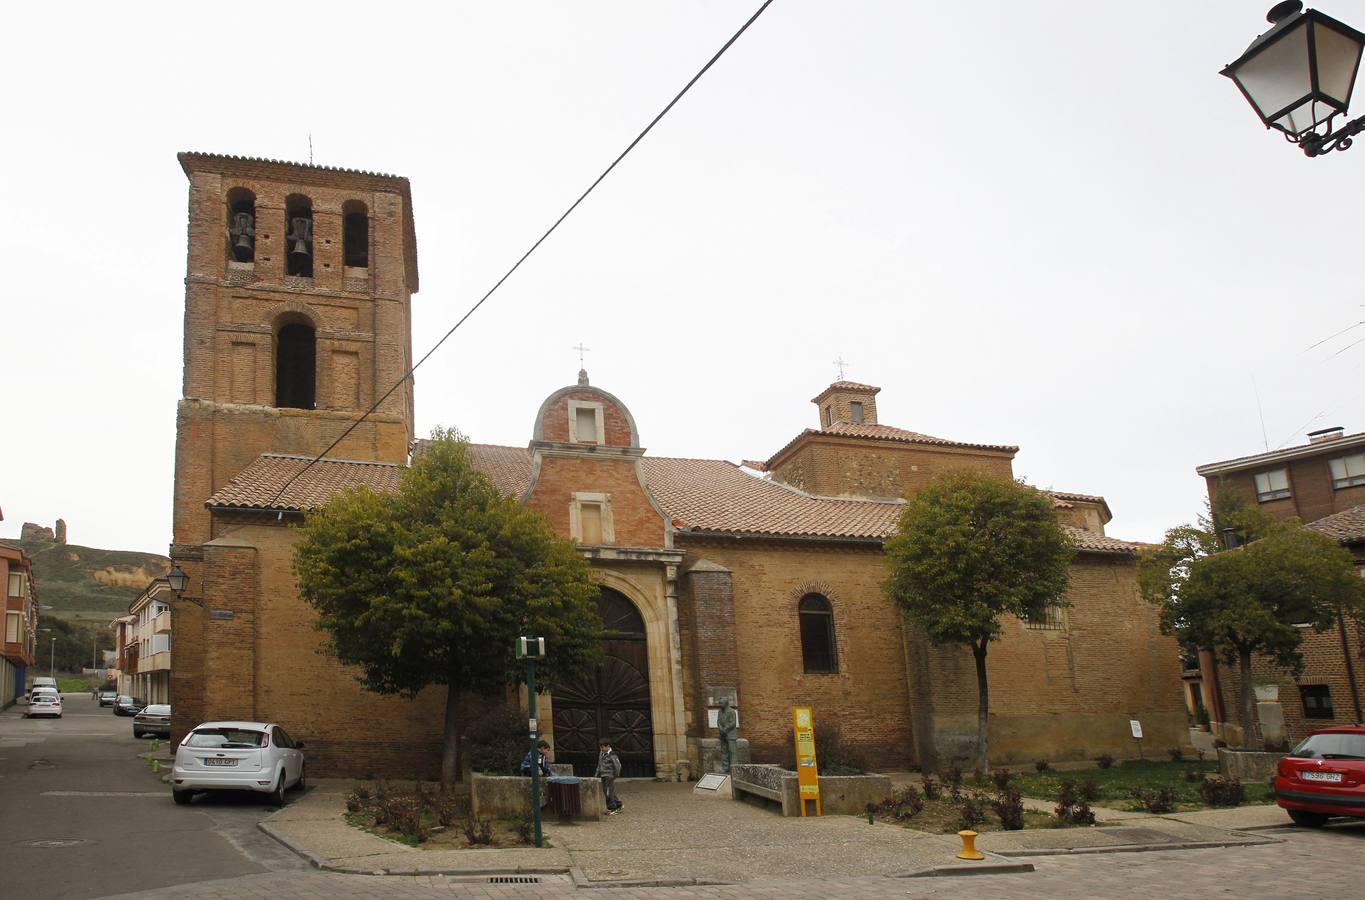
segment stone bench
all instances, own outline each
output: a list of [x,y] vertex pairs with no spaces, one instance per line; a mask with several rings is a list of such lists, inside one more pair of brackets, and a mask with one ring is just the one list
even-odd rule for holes
[[[474,815],[491,817],[528,816],[532,813],[530,802],[531,778],[522,776],[509,776],[472,773],[470,785],[471,808]],[[600,821],[605,814],[605,802],[600,778],[580,778],[581,814],[572,821]],[[558,775],[572,775],[572,766],[551,764],[551,769]],[[556,814],[547,806],[542,813],[551,819]]]
[[[734,799],[741,801],[754,797],[780,805],[782,816],[801,816],[797,773],[771,765],[735,765],[732,770],[732,788]],[[822,815],[862,815],[869,803],[876,804],[890,797],[892,790],[890,779],[885,775],[867,774],[855,776],[819,776]]]

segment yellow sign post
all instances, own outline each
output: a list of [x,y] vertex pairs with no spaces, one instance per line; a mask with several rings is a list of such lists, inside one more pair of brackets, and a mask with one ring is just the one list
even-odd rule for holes
[[809,707],[793,707],[793,724],[796,754],[796,765],[798,777],[798,798],[800,805],[801,816],[807,816],[806,803],[813,800],[815,804],[815,816],[821,816],[820,797],[813,726],[812,712]]

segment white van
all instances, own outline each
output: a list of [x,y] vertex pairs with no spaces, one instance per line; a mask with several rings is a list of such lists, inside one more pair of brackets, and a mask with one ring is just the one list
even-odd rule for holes
[[38,676],[34,678],[29,689],[29,697],[31,698],[34,691],[40,688],[49,688],[60,695],[55,678],[51,677]]

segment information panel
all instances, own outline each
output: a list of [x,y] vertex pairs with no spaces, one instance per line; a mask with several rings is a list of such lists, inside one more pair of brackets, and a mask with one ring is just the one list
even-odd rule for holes
[[815,815],[821,815],[818,777],[812,713],[810,707],[792,707],[799,794],[798,794],[802,817],[806,815],[806,803],[812,800],[815,804]]

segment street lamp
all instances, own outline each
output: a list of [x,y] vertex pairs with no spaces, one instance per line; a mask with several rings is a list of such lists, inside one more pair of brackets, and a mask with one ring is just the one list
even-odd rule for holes
[[52,636],[51,640],[50,651],[50,677],[55,678],[55,645],[57,638]]
[[184,591],[188,585],[189,577],[178,564],[174,564],[172,570],[164,577],[169,587],[179,600],[185,600],[194,603],[202,608],[204,598],[184,595]]
[[1286,0],[1275,5],[1266,15],[1272,27],[1253,42],[1239,59],[1225,67],[1220,73],[1234,81],[1267,128],[1279,129],[1290,142],[1298,144],[1308,157],[1350,148],[1353,136],[1365,130],[1365,116],[1346,122],[1333,131],[1334,120],[1347,112],[1365,42],[1365,34],[1315,10],[1304,11],[1299,0]]

